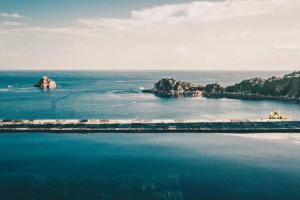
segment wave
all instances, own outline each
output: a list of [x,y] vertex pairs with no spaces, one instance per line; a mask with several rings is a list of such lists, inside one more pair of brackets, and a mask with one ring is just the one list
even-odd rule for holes
[[11,91],[11,89],[9,88],[0,88],[0,92],[4,92]]
[[0,88],[1,93],[2,92],[10,92],[23,93],[28,92],[32,92],[37,88],[31,87],[21,87],[10,85],[6,86],[8,87]]
[[298,134],[288,133],[270,133],[266,134],[262,133],[257,133],[253,134],[223,134],[226,135],[237,137],[241,137],[258,140],[290,140],[299,143],[300,141],[300,136]]
[[122,108],[127,107],[134,104],[138,104],[139,102],[136,101],[133,101],[129,102],[119,103],[111,106],[114,108]]
[[115,94],[135,94],[140,93],[140,91],[134,90],[117,90],[112,92]]

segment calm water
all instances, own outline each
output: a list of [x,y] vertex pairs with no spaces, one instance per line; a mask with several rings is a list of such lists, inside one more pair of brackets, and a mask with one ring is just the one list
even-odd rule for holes
[[42,133],[38,134],[14,134],[0,135],[0,200],[18,200],[23,199],[50,200],[69,199],[73,200],[124,199],[132,200],[139,199],[147,199],[151,200],[160,199],[263,199],[299,199],[300,195],[300,143],[300,136],[275,134],[274,139],[259,139],[228,135],[216,134],[94,134],[85,135],[50,134]]
[[[295,118],[300,118],[300,105],[273,101],[252,101],[221,99],[191,98],[160,98],[150,94],[144,94],[140,92],[140,87],[148,88],[152,88],[154,83],[163,77],[173,77],[179,80],[187,80],[195,83],[204,84],[218,82],[223,85],[227,85],[235,83],[247,78],[258,76],[267,77],[275,75],[282,75],[286,72],[211,72],[207,71],[201,72],[103,72],[98,72],[0,72],[0,118],[11,119],[55,119],[76,118],[83,119],[92,118],[117,119],[140,118],[148,119],[161,118],[189,119],[194,118],[214,119],[227,118],[266,118],[270,112],[279,110]],[[56,81],[60,88],[52,91],[45,91],[32,87],[45,73]],[[13,86],[13,88],[8,88],[8,86]]]
[[[296,134],[272,134],[236,135],[214,134],[89,134],[85,135],[73,134],[56,134],[38,133],[18,134],[0,134],[0,200],[62,200],[135,199],[196,199],[300,199],[300,136]],[[229,85],[247,78],[258,76],[266,77],[285,74],[282,72],[82,72],[46,72],[60,86],[54,91],[45,91],[32,87],[44,73],[40,72],[0,72],[0,118],[4,119],[95,118],[113,118],[117,119],[134,118],[203,118],[207,119],[232,118],[265,118],[271,111],[279,110],[295,118],[300,118],[300,105],[273,101],[247,101],[223,99],[188,98],[160,98],[150,94],[140,93],[139,87],[151,88],[156,81],[163,77],[170,77],[202,84],[218,82],[224,85]]]

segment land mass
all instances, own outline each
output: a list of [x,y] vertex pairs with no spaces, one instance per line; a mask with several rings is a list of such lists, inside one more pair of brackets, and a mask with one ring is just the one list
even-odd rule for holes
[[178,81],[172,78],[171,79],[165,78],[164,78],[155,83],[153,88],[149,89],[143,90],[143,92],[148,93],[152,93],[156,94],[160,96],[170,97],[187,96],[202,96],[202,93],[203,87],[199,85],[195,85],[189,82],[183,81]]
[[167,97],[188,96],[201,96],[213,98],[224,98],[247,99],[251,99],[255,100],[264,99],[279,100],[284,101],[286,100],[291,101],[295,101],[300,103],[300,71],[287,74],[282,77],[271,77],[267,79],[264,79],[260,77],[257,77],[245,80],[230,86],[224,87],[217,83],[208,84],[204,86],[192,84],[193,83],[182,81],[177,81],[174,79],[169,79],[165,78],[161,80],[154,84],[154,88],[147,90],[143,90],[143,92],[153,93],[159,96]]

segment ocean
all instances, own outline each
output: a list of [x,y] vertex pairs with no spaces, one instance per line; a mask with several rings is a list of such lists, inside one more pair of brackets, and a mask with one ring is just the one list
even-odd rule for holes
[[[225,99],[185,98],[161,98],[151,94],[141,93],[140,87],[148,88],[152,88],[155,82],[163,77],[174,78],[178,80],[184,80],[204,85],[210,83],[217,82],[225,86],[239,82],[245,79],[260,76],[267,78],[275,75],[279,76],[288,72],[232,72],[200,71],[98,71],[86,71],[72,72],[68,71],[54,72],[50,71],[46,72],[30,71],[24,72],[0,72],[0,118],[5,119],[222,119],[226,118],[237,119],[257,119],[266,118],[270,112],[276,111],[280,111],[293,118],[300,119],[300,105],[291,103],[272,101],[252,101]],[[47,75],[56,81],[58,88],[54,90],[41,90],[32,86],[37,83],[43,75]]]
[[[145,199],[184,199],[189,200],[212,199],[300,199],[300,137],[297,133],[283,134],[196,134],[191,133],[147,134],[126,134],[102,133],[84,134],[18,133],[1,133],[0,138],[0,199],[7,200],[39,200],[68,199],[77,200],[120,199],[124,200]],[[189,71],[47,71],[1,71],[0,76],[0,119],[180,119],[255,119],[266,118],[270,112],[278,110],[295,119],[300,119],[300,104],[274,101],[257,101],[222,99],[190,98],[161,98],[154,95],[141,93],[140,87],[149,88],[162,77],[172,77],[179,80],[185,80],[201,84],[217,82],[225,86],[236,83],[244,79],[259,76],[266,77],[283,75],[288,72],[253,72]],[[54,90],[42,90],[32,87],[45,74],[56,81],[58,88]]]

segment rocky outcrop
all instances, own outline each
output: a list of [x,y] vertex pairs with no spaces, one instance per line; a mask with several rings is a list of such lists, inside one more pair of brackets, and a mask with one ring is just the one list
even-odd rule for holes
[[213,83],[211,84],[207,84],[203,89],[203,93],[206,94],[218,94],[223,93],[225,89],[219,84],[217,83]]
[[270,113],[270,114],[268,118],[269,119],[286,120],[290,119],[289,118],[289,117],[285,115],[280,113],[281,112],[274,112]]
[[243,81],[234,85],[229,86],[225,88],[225,92],[235,93],[248,94],[258,94],[262,89],[265,82],[265,80],[261,78],[254,78],[250,79],[244,80]]
[[152,93],[156,94],[160,96],[167,96],[171,97],[184,96],[193,96],[195,97],[202,96],[203,87],[199,85],[195,85],[189,82],[182,81],[178,81],[172,78],[170,79],[166,78],[161,79],[161,80],[154,84],[154,88],[147,90],[141,90],[144,92]]
[[34,86],[37,87],[38,87],[42,89],[46,89],[47,88],[52,89],[56,88],[56,83],[51,79],[46,76],[43,76],[41,80],[40,78],[40,81]]
[[147,92],[154,93],[161,96],[201,96],[213,98],[231,98],[236,99],[259,100],[264,100],[262,99],[270,100],[291,101],[300,103],[300,71],[289,74],[282,77],[272,77],[267,79],[263,79],[259,77],[244,80],[239,83],[227,87],[223,87],[217,83],[207,84],[206,86],[194,85],[192,83],[183,81],[177,81],[174,79],[169,79],[165,78],[156,83],[152,89],[148,90],[143,90],[143,92]]
[[254,78],[246,80],[243,81],[239,83],[225,88],[225,92],[230,93],[235,93],[247,95],[254,95],[261,96],[278,97],[285,98],[300,99],[300,71],[298,72],[294,72],[290,74],[288,74],[282,77],[273,77],[266,79],[258,78]]

